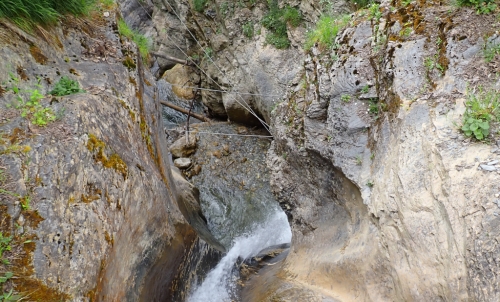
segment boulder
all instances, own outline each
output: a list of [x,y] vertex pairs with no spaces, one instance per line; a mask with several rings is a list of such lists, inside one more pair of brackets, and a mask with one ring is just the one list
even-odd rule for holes
[[191,88],[185,88],[188,87],[192,87],[195,85],[194,81],[191,76],[193,72],[191,67],[179,64],[176,64],[172,69],[168,70],[163,74],[162,78],[173,85],[172,90],[177,96],[184,99],[189,100],[193,99],[195,96],[195,91]]
[[191,159],[187,158],[178,158],[174,160],[174,164],[177,168],[181,169],[185,169],[191,166],[192,162]]
[[187,157],[192,154],[196,151],[197,142],[196,137],[194,134],[190,134],[188,139],[187,141],[185,136],[183,136],[173,143],[170,148],[170,151],[175,158],[182,158]]

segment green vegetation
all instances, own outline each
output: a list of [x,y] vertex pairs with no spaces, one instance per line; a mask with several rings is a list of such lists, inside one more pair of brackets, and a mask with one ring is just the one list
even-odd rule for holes
[[438,62],[439,56],[438,54],[437,54],[432,57],[428,57],[424,59],[424,65],[429,72],[430,72],[434,69],[436,69],[443,75],[445,71],[443,66]]
[[351,100],[351,96],[349,95],[341,95],[341,99],[342,101],[347,103]]
[[27,101],[19,95],[17,97],[18,103],[15,108],[21,110],[21,116],[30,120],[34,124],[38,126],[46,126],[47,124],[56,120],[56,116],[51,108],[43,107],[40,102],[45,96],[36,89],[34,90],[29,90]]
[[381,17],[382,17],[382,13],[380,10],[380,4],[373,2],[368,8],[368,16],[369,20],[375,20],[376,24],[377,23],[379,22]]
[[477,91],[467,92],[466,110],[463,116],[463,125],[461,129],[466,136],[474,136],[476,139],[481,140],[485,139],[490,133],[490,122],[498,119],[500,115],[499,109],[500,105],[500,92],[495,90],[484,90],[480,86]]
[[41,79],[38,79],[38,84],[34,85],[38,88],[36,89],[22,90],[18,87],[20,80],[11,73],[10,74],[10,82],[12,86],[8,87],[7,89],[12,91],[16,96],[17,103],[13,104],[15,108],[21,111],[21,116],[30,120],[34,124],[41,127],[45,126],[49,123],[55,121],[57,117],[53,110],[49,107],[42,106],[41,101],[45,96],[38,90],[42,88],[40,84]]
[[86,15],[95,7],[96,1],[94,0],[67,0],[63,1],[55,0],[2,0],[0,3],[0,18],[4,18],[8,19],[21,28],[30,31],[36,24],[47,25],[51,25],[56,23],[59,18],[65,14],[82,15]]
[[[3,258],[3,253],[6,251],[11,251],[12,247],[11,244],[12,236],[4,236],[2,232],[0,232],[0,260],[3,265],[10,265],[10,260]],[[4,292],[2,289],[0,296],[0,302],[15,301],[19,301],[23,296],[13,294],[13,288],[8,292]],[[0,275],[0,287],[15,275],[11,272],[6,272],[2,275],[4,276]]]
[[322,15],[316,25],[316,27],[313,31],[309,32],[305,45],[305,49],[309,49],[317,43],[322,47],[329,48],[333,48],[335,39],[340,30],[347,26],[350,21],[350,15],[344,15],[338,18],[327,15]]
[[254,35],[254,25],[253,23],[249,21],[243,25],[243,33],[246,37],[251,39]]
[[199,12],[202,12],[204,10],[205,6],[208,1],[209,0],[193,0],[194,9]]
[[48,93],[51,94],[55,96],[62,96],[79,93],[80,92],[85,92],[85,90],[80,89],[79,84],[78,82],[69,78],[65,76],[63,76],[56,84],[53,90]]
[[122,18],[117,22],[119,34],[123,36],[124,36],[131,40],[138,46],[139,50],[140,53],[143,59],[147,59],[151,45],[151,41],[143,35],[131,29]]
[[492,12],[496,10],[496,7],[495,0],[457,0],[457,4],[460,6],[470,6],[475,8],[478,15],[479,14],[487,14]]
[[487,43],[486,43],[485,47],[483,51],[483,54],[486,62],[490,62],[494,59],[497,54],[500,54],[500,43],[495,43],[491,41]]
[[378,100],[376,99],[370,99],[369,101],[369,105],[368,112],[371,114],[375,114],[376,116],[379,112]]
[[294,27],[298,26],[302,19],[301,13],[295,8],[288,6],[282,9],[280,9],[276,0],[269,0],[269,12],[265,15],[261,21],[261,23],[269,32],[266,37],[266,43],[270,44],[274,46],[279,49],[284,49],[290,47],[290,41],[287,35],[287,23]]
[[4,236],[2,232],[0,232],[0,260],[1,260],[3,264],[9,264],[8,260],[3,258],[3,254],[5,251],[9,251],[11,250],[11,246],[10,243],[12,240],[12,236],[6,237]]

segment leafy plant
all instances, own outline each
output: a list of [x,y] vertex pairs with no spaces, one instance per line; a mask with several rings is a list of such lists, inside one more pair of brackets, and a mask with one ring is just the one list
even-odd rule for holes
[[460,6],[471,6],[475,8],[477,14],[487,14],[496,10],[496,7],[495,0],[457,0],[457,4]]
[[369,105],[368,112],[371,114],[378,114],[379,112],[378,100],[376,99],[370,99],[369,101]]
[[288,6],[282,9],[280,9],[276,0],[268,0],[269,8],[269,12],[262,18],[261,23],[269,32],[266,37],[266,43],[270,44],[274,46],[279,49],[289,48],[290,44],[287,34],[287,23],[294,27],[298,26],[302,19],[300,12],[295,8]]
[[342,101],[347,103],[348,102],[351,100],[351,96],[349,95],[342,95],[341,98]]
[[433,69],[437,69],[441,74],[442,76],[444,73],[444,67],[438,62],[439,56],[440,55],[436,54],[432,57],[426,57],[424,60],[424,65],[430,73]]
[[380,4],[373,2],[368,8],[368,16],[369,20],[375,20],[375,21],[377,24],[380,20],[382,16],[382,12],[380,10]]
[[133,41],[138,47],[140,53],[143,59],[147,59],[151,47],[151,43],[150,39],[149,39],[143,35],[131,29],[122,18],[117,23],[119,33],[124,36]]
[[21,209],[26,211],[30,209],[30,203],[31,199],[29,195],[27,195],[23,197],[20,201]]
[[365,94],[369,92],[369,87],[370,89],[369,85],[367,85],[363,86],[363,88],[361,89],[361,93]]
[[5,263],[3,258],[3,254],[5,251],[9,251],[11,250],[11,246],[10,243],[12,240],[12,236],[6,237],[4,236],[2,232],[0,232],[0,259]]
[[3,275],[5,276],[0,276],[0,284],[3,283],[7,282],[13,275],[13,273],[11,272],[7,272]]
[[494,59],[497,54],[500,54],[500,43],[494,43],[493,41],[489,41],[491,42],[486,43],[485,47],[483,51],[483,54],[486,62],[490,62]]
[[251,39],[254,35],[254,25],[253,23],[249,21],[250,22],[245,23],[242,28],[243,29],[243,33],[246,37]]
[[412,28],[408,27],[405,27],[405,28],[401,30],[399,34],[401,37],[405,37],[405,38],[410,36],[412,32]]
[[21,116],[29,119],[34,124],[38,126],[45,126],[49,123],[55,121],[56,116],[52,109],[50,108],[43,107],[40,102],[45,96],[36,89],[34,90],[28,90],[29,96],[27,101],[20,96],[17,97],[18,103],[16,106],[17,109],[21,110]]
[[202,12],[204,10],[205,6],[208,1],[209,0],[193,0],[194,9],[199,12]]
[[79,93],[80,92],[85,92],[85,90],[80,89],[79,84],[78,82],[69,78],[65,76],[63,76],[56,84],[52,91],[48,93],[57,96],[62,96]]
[[1,295],[0,296],[0,301],[5,302],[15,301],[19,301],[23,298],[22,297],[21,295],[13,294],[13,289],[11,289],[8,293],[4,293]]
[[350,15],[344,15],[339,17],[335,17],[328,15],[322,15],[316,25],[316,28],[308,33],[305,45],[305,49],[309,49],[317,43],[321,46],[327,48],[332,48],[334,45],[335,39],[340,30],[347,26],[350,21]]
[[497,120],[500,114],[499,110],[500,102],[500,92],[493,90],[484,91],[482,87],[478,87],[478,92],[474,91],[467,93],[466,110],[463,117],[463,124],[461,129],[466,136],[474,136],[476,139],[481,140],[485,139],[490,133],[490,121]]

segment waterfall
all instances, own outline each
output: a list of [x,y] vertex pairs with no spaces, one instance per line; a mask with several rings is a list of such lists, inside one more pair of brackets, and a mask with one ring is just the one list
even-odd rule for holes
[[211,270],[201,285],[196,288],[187,300],[189,302],[222,302],[231,301],[236,294],[236,281],[238,274],[234,264],[240,259],[247,259],[255,255],[264,248],[271,246],[290,242],[292,236],[291,231],[286,214],[282,211],[277,211],[273,214],[268,216],[269,217],[263,224],[254,226],[248,234],[240,236],[234,239],[232,247],[213,270]]

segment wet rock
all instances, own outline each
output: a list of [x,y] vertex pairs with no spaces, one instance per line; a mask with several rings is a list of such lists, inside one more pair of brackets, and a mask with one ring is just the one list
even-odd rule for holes
[[174,164],[177,168],[182,169],[186,169],[190,167],[192,163],[191,159],[189,158],[178,158],[174,160]]
[[188,135],[190,136],[188,141],[185,136],[183,136],[177,140],[171,145],[169,149],[173,156],[177,158],[187,157],[192,154],[196,151],[197,143],[196,135],[192,133]]
[[181,212],[189,223],[196,231],[199,236],[213,247],[222,252],[226,251],[225,247],[220,244],[210,231],[207,224],[207,220],[202,212],[199,199],[200,194],[198,189],[183,177],[181,173],[178,169],[173,168],[172,173],[179,196],[178,201],[178,205]]

